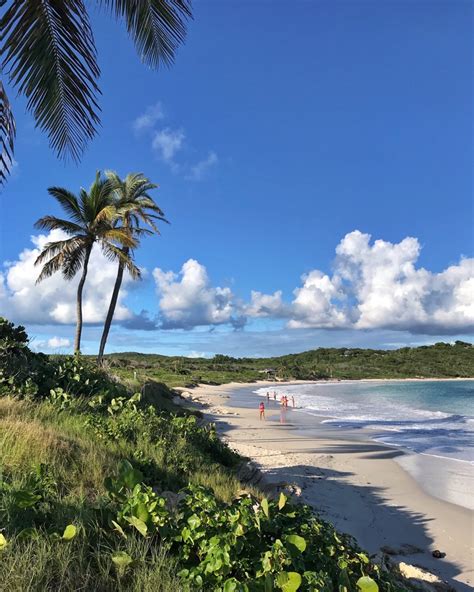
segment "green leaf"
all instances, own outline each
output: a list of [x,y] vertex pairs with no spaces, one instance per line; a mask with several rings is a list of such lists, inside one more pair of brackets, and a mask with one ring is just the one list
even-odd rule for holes
[[238,590],[238,586],[239,582],[234,578],[231,578],[225,581],[223,588],[223,592],[235,592]]
[[293,534],[286,537],[286,541],[295,547],[301,552],[304,552],[306,548],[306,540],[302,537],[298,535]]
[[147,526],[143,521],[138,518],[134,516],[130,516],[132,517],[127,517],[126,520],[139,531],[141,535],[145,537],[147,534],[147,530],[148,532]]
[[0,551],[4,550],[7,546],[8,544],[7,540],[3,534],[1,532],[0,534]]
[[269,518],[269,507],[268,500],[265,498],[264,498],[261,503],[261,508],[262,506],[263,511],[267,518]]
[[136,507],[134,511],[135,515],[141,520],[146,523],[148,521],[149,517],[149,513],[147,507],[144,503],[139,503]]
[[119,474],[119,478],[127,488],[132,489],[138,484],[143,481],[143,476],[141,472],[133,467],[129,461],[124,460],[120,463]]
[[358,589],[362,592],[378,592],[379,589],[377,584],[371,577],[367,576],[363,576],[356,582]]
[[281,491],[278,503],[278,506],[279,510],[283,509],[287,501],[287,497]]
[[301,575],[296,572],[281,572],[277,577],[276,582],[283,592],[296,592],[301,585],[302,579]]
[[193,514],[193,515],[189,517],[187,521],[191,529],[193,529],[193,530],[199,527],[201,523],[201,519],[195,514]]
[[73,524],[69,524],[65,529],[63,534],[62,537],[63,540],[68,541],[72,540],[76,535],[77,534],[77,530],[75,526]]
[[127,539],[127,536],[123,529],[118,523],[113,520],[111,522],[119,534],[123,536],[123,538]]
[[123,551],[116,551],[112,556],[112,561],[121,571],[125,571],[128,566],[134,561],[129,554]]

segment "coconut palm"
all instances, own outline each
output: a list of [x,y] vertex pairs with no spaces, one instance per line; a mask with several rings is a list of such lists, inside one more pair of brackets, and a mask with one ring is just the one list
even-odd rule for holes
[[[5,74],[10,85],[26,98],[28,110],[32,113],[37,126],[48,134],[51,147],[61,157],[71,157],[78,161],[88,141],[96,134],[99,123],[98,84],[99,70],[93,33],[84,0],[10,0],[5,6],[5,0],[0,0],[3,13],[0,20],[1,58],[2,79]],[[142,61],[152,68],[172,64],[178,46],[185,40],[186,22],[191,16],[190,0],[97,0],[98,4],[118,20],[123,21]],[[2,151],[0,158],[1,167],[0,182],[10,165],[15,126],[4,124],[10,111],[8,98],[2,84],[0,91],[0,140]]]
[[[156,220],[167,222],[162,211],[149,194],[151,190],[158,187],[152,183],[141,173],[130,173],[122,180],[114,171],[107,171],[106,175],[112,185],[114,198],[114,204],[117,212],[116,225],[131,234],[137,246],[142,235],[149,235],[154,232],[160,234],[156,224]],[[102,363],[105,347],[113,318],[123,278],[126,260],[133,259],[133,247],[124,244],[121,250],[124,258],[118,260],[118,266],[117,275],[101,339],[98,357],[98,364]],[[148,228],[144,227],[140,224],[145,224]]]
[[35,261],[35,265],[44,265],[36,283],[38,283],[60,270],[66,280],[71,280],[82,268],[82,273],[77,287],[76,310],[77,314],[74,353],[80,353],[80,347],[83,321],[82,308],[82,294],[87,275],[89,260],[94,244],[98,244],[105,256],[112,260],[120,260],[133,277],[140,277],[140,271],[122,251],[121,246],[134,247],[136,242],[127,229],[114,227],[116,211],[112,201],[111,181],[102,177],[99,172],[89,190],[81,189],[78,196],[64,188],[51,187],[47,190],[58,202],[70,219],[62,219],[55,216],[44,216],[37,221],[35,227],[52,231],[58,229],[70,236],[65,239],[47,243]]

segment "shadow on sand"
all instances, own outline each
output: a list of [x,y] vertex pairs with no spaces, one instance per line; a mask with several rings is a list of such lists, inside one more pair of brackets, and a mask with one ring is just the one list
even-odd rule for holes
[[[418,566],[438,575],[459,592],[467,592],[472,589],[469,585],[461,583],[454,578],[463,571],[454,557],[450,557],[449,547],[440,549],[448,554],[443,560],[432,557],[434,542],[427,528],[432,519],[389,501],[384,488],[368,483],[364,485],[351,483],[349,479],[354,473],[301,464],[294,466],[277,467],[266,471],[259,485],[281,487],[287,484],[297,484],[302,490],[302,499],[313,506],[318,514],[334,524],[339,531],[348,533],[355,537],[360,545],[372,554],[380,553],[381,547],[390,547],[392,560]],[[291,438],[292,425],[287,425],[281,438],[270,437],[242,438],[242,442],[256,446],[273,444],[275,455],[281,456],[279,445],[298,440],[300,444],[297,452],[312,453],[319,455],[353,454],[366,459],[392,459],[404,453],[376,443],[358,442],[337,443],[314,448],[314,440],[308,438],[305,445],[301,438]],[[267,430],[274,432],[275,426],[263,424],[255,428],[246,427],[245,431],[250,433],[254,430],[261,434]],[[215,421],[228,433],[235,428],[216,416]]]

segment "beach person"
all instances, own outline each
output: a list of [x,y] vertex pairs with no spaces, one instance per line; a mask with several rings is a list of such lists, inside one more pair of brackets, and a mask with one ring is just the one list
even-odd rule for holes
[[277,398],[277,394],[275,390],[273,393],[273,398],[276,403]]
[[266,396],[268,403],[270,399],[270,394],[267,390]]
[[261,403],[260,401],[259,408],[260,420],[265,420],[265,406],[263,400]]
[[295,401],[294,396],[291,397],[292,401],[292,405],[294,409],[295,407]]

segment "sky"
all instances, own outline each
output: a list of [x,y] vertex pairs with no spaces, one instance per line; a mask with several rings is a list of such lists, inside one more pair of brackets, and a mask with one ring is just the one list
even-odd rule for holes
[[[367,347],[388,348],[474,338],[473,181],[473,4],[467,1],[295,1],[290,12],[284,0],[228,1],[197,0],[186,44],[179,49],[174,67],[156,72],[142,65],[123,26],[101,11],[90,9],[101,69],[101,128],[79,165],[58,161],[25,108],[25,102],[10,90],[17,123],[16,162],[12,176],[0,195],[0,314],[27,326],[34,348],[48,352],[70,352],[73,338],[76,279],[68,283],[59,275],[34,286],[38,270],[32,263],[45,243],[59,237],[35,230],[34,221],[46,214],[62,214],[46,189],[55,184],[76,191],[91,184],[96,170],[113,169],[123,176],[132,171],[142,172],[160,187],[153,194],[171,224],[161,226],[161,236],[144,239],[135,256],[144,278],[137,283],[126,277],[106,351],[143,351],[174,355],[211,356],[218,352],[241,357],[275,355],[321,347]],[[96,353],[116,269],[97,250],[93,255],[84,300],[83,353]]]

